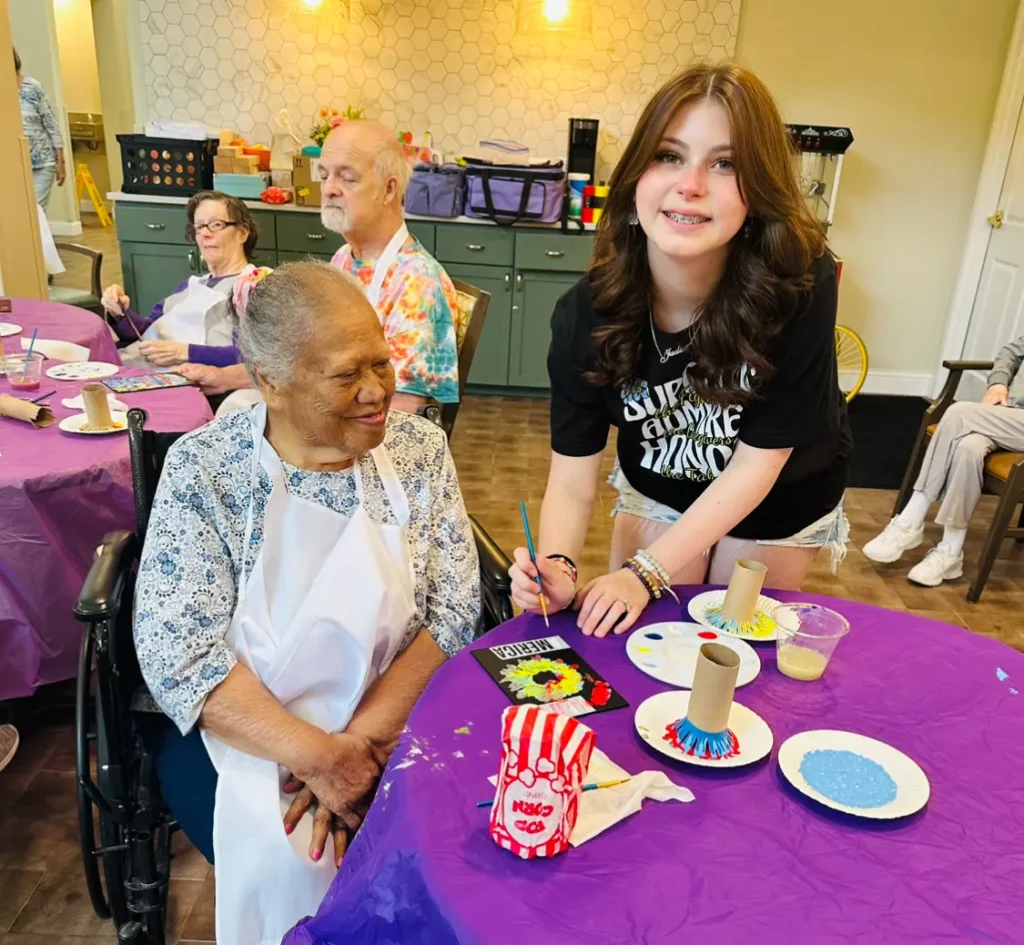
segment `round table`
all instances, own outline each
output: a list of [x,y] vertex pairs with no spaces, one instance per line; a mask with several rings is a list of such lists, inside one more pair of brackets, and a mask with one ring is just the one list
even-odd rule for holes
[[[84,382],[56,381],[43,375],[38,392],[12,391],[5,377],[0,377],[0,392],[29,399],[54,390],[47,400],[58,422],[44,429],[0,416],[0,602],[0,700],[29,695],[40,685],[74,677],[82,628],[71,613],[98,543],[107,532],[119,529],[135,530],[128,435],[86,436],[63,433],[57,426],[60,420],[79,411],[64,407],[60,401],[78,396]],[[38,325],[40,337],[72,341],[90,347],[95,359],[121,363],[104,323],[94,314],[68,306],[15,300],[14,312],[0,317],[21,324],[28,334]],[[189,387],[118,396],[127,406],[144,408],[149,415],[148,428],[161,431],[188,431],[212,419],[209,403],[198,389]],[[3,339],[9,351],[15,351],[14,336]],[[141,374],[138,370],[121,369],[121,375]],[[44,371],[60,361],[46,360]]]
[[[560,634],[629,701],[630,707],[584,717],[597,734],[597,746],[631,773],[660,768],[697,795],[692,804],[645,802],[642,810],[586,843],[550,860],[521,861],[488,837],[488,813],[474,804],[494,794],[485,778],[496,773],[500,755],[500,714],[509,701],[467,650],[441,667],[414,710],[372,807],[319,911],[290,932],[285,945],[414,941],[433,945],[524,942],[534,945],[673,943],[788,945],[795,943],[1020,943],[1024,922],[1021,882],[1024,865],[1024,655],[990,639],[920,617],[811,594],[776,592],[778,599],[818,601],[844,614],[853,626],[821,681],[805,684],[779,674],[773,644],[761,645],[762,672],[735,699],[763,716],[776,738],[769,759],[745,768],[713,771],[672,761],[648,748],[633,731],[634,711],[647,696],[669,689],[629,663],[622,638],[594,639],[577,633],[573,615],[555,615],[547,632],[540,617],[520,617],[500,627],[473,647]],[[845,729],[883,739],[916,759],[931,780],[932,797],[924,810],[905,820],[880,824],[835,813],[797,794],[778,772],[777,749],[789,735],[815,728]],[[684,618],[672,601],[650,605],[640,624]],[[683,607],[702,588],[680,588]]]
[[[17,324],[23,328],[21,335],[14,335],[1,339],[4,349],[8,354],[22,350],[20,337],[30,338],[34,329],[38,329],[38,338],[72,342],[89,349],[91,360],[120,363],[116,343],[106,322],[96,314],[76,307],[54,302],[17,298],[12,300],[12,313],[0,313],[0,321]],[[43,367],[51,366],[49,361]]]

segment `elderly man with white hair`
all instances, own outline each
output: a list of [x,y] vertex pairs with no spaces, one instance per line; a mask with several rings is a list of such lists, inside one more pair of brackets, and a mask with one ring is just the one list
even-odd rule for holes
[[333,130],[325,140],[319,162],[321,185],[321,215],[324,226],[342,235],[346,241],[331,262],[360,282],[378,315],[391,350],[396,376],[395,408],[413,412],[430,398],[442,404],[458,401],[458,305],[454,286],[442,267],[408,231],[404,223],[403,200],[411,172],[396,136],[383,125],[372,121],[348,121]]
[[427,419],[390,411],[396,378],[379,320],[356,282],[326,263],[310,261],[284,265],[254,285],[238,330],[242,359],[263,398],[255,407],[220,418],[178,440],[167,454],[150,519],[136,584],[135,639],[140,666],[151,693],[167,717],[153,716],[150,737],[164,796],[186,834],[216,866],[216,939],[219,945],[276,945],[292,925],[317,909],[373,796],[379,776],[419,694],[443,660],[469,642],[480,607],[479,567],[475,544],[444,433]]

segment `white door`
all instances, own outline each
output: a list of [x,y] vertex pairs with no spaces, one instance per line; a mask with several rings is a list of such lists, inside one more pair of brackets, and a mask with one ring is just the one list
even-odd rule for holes
[[[989,218],[990,236],[964,345],[963,358],[970,360],[991,360],[999,349],[1008,342],[1024,334],[1024,110],[1019,117],[996,212]],[[985,389],[984,372],[964,376],[959,393],[960,399],[980,399]]]

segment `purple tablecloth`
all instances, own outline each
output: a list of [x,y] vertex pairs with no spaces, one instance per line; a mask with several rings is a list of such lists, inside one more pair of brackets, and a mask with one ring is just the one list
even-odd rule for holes
[[[73,342],[89,349],[91,360],[120,363],[115,342],[111,337],[109,327],[98,315],[73,306],[48,301],[14,298],[12,302],[12,313],[0,313],[0,320],[23,326],[22,336],[31,338],[33,329],[38,328],[38,338]],[[6,353],[15,353],[21,350],[21,335],[12,335],[0,340]]]
[[[495,773],[500,752],[499,714],[508,701],[467,651],[441,668],[414,711],[371,810],[319,912],[290,932],[285,945],[415,943],[421,945],[529,943],[535,945],[671,943],[793,945],[968,942],[1007,945],[1024,941],[1024,654],[958,628],[902,613],[813,595],[778,592],[782,600],[817,600],[845,614],[853,626],[821,682],[801,684],[776,670],[774,645],[761,646],[762,672],[736,699],[760,714],[772,728],[776,742],[768,761],[732,771],[711,771],[671,761],[647,748],[633,731],[633,712],[646,697],[667,689],[628,662],[622,638],[584,638],[562,614],[552,619],[551,633],[560,633],[630,701],[630,708],[590,716],[599,746],[631,773],[660,767],[697,795],[692,804],[646,802],[644,809],[586,844],[550,861],[520,861],[488,838],[488,813],[474,804],[494,793],[485,777]],[[916,816],[889,824],[858,820],[824,809],[795,792],[781,777],[776,760],[779,744],[796,732],[831,726],[880,738],[914,757],[931,780],[931,802]],[[515,618],[486,638],[489,645],[546,635],[541,619]],[[646,610],[643,623],[679,619],[677,606],[665,601]]]
[[[71,613],[97,544],[108,531],[135,528],[127,434],[93,437],[63,433],[56,424],[42,430],[7,417],[0,422],[0,700],[29,695],[40,685],[74,677],[82,628]],[[104,324],[94,314],[63,305],[15,300],[14,314],[1,316],[30,330],[38,324],[41,336],[89,345],[95,359],[121,363]],[[212,418],[206,397],[192,387],[119,396],[125,404],[146,409],[150,428],[163,431],[192,430]],[[49,402],[57,421],[77,412],[62,406],[61,400],[79,395],[83,382],[55,381],[43,376],[39,392],[12,391],[5,377],[0,377],[0,392],[28,398],[53,390]],[[66,331],[56,315],[68,315]],[[47,360],[43,370],[61,362]],[[122,375],[144,372],[124,369]],[[100,327],[92,331],[89,319]]]

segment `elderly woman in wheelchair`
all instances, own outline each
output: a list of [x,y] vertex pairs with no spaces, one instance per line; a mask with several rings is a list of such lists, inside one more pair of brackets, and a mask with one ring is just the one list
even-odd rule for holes
[[478,554],[443,431],[423,418],[388,411],[396,383],[379,320],[357,285],[325,263],[301,262],[281,267],[254,289],[240,331],[240,350],[266,403],[219,420],[179,439],[167,455],[150,518],[136,584],[135,646],[143,677],[166,718],[151,743],[165,799],[191,841],[217,864],[216,925],[219,945],[276,943],[298,919],[316,910],[372,798],[378,778],[419,694],[442,661],[470,640],[481,609]]

